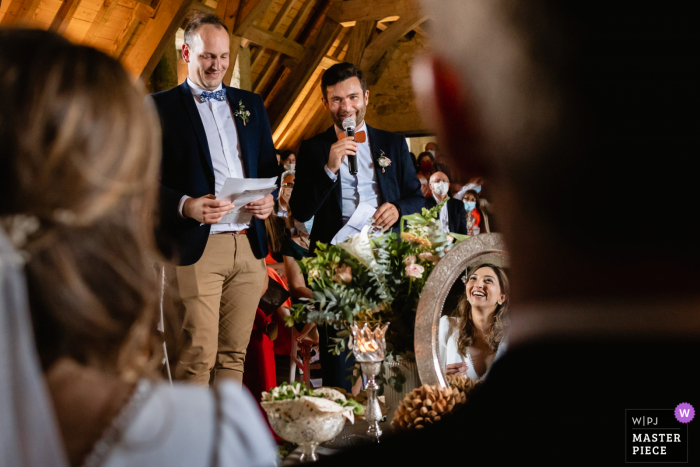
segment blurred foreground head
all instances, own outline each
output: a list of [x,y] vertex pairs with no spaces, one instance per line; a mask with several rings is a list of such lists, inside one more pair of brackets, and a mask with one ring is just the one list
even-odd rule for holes
[[[697,211],[696,175],[687,165],[698,154],[695,117],[697,100],[692,15],[660,8],[615,8],[601,2],[544,0],[422,0],[422,7],[431,13],[432,56],[414,64],[414,85],[429,122],[434,122],[446,156],[455,156],[453,165],[461,170],[458,180],[477,175],[490,177],[512,259],[514,298],[520,302],[540,299],[671,296],[695,294],[699,274],[700,248],[688,221]],[[672,287],[659,287],[652,275],[661,270],[673,275]],[[639,196],[649,184],[664,190],[664,196],[644,200]]]
[[3,90],[3,102],[0,108],[0,218],[9,233],[16,229],[20,219],[31,219],[37,226],[22,247],[29,255],[27,275],[32,315],[38,349],[45,369],[63,356],[110,372],[133,375],[147,354],[158,289],[153,270],[153,229],[151,219],[156,194],[159,159],[159,129],[153,110],[144,106],[144,95],[135,88],[126,72],[117,61],[91,48],[74,45],[54,34],[35,30],[0,29],[0,86]]

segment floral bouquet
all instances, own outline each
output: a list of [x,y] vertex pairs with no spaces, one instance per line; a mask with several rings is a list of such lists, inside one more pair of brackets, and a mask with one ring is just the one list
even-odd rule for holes
[[[339,331],[331,346],[331,352],[337,354],[352,345],[350,327],[355,322],[367,323],[372,327],[391,322],[386,337],[387,362],[399,355],[409,361],[414,361],[414,333],[415,315],[419,299],[427,278],[441,257],[466,236],[452,233],[446,235],[437,217],[447,198],[431,209],[423,209],[422,213],[403,216],[401,220],[401,234],[391,233],[378,235],[373,226],[365,226],[362,232],[337,245],[329,245],[318,242],[314,257],[305,258],[299,262],[302,272],[307,275],[309,287],[312,291],[312,297],[294,305],[291,315],[287,317],[287,325],[311,322],[321,325],[330,325]],[[399,392],[405,379],[394,366],[395,375],[386,382],[395,386]]]

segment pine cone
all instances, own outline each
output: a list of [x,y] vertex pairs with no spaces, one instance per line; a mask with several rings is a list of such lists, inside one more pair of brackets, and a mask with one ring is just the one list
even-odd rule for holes
[[399,404],[392,421],[393,430],[400,431],[414,429],[420,429],[433,424],[450,415],[455,407],[466,402],[466,394],[457,388],[452,387],[442,388],[435,386],[424,385],[410,392]]

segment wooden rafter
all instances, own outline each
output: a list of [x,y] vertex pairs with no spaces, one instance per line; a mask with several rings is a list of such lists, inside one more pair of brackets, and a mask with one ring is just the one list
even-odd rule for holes
[[31,20],[38,7],[42,0],[12,0],[2,20],[2,24],[26,24]]
[[372,33],[376,27],[376,21],[372,20],[364,20],[362,21],[358,21],[351,31],[349,47],[345,59],[345,61],[352,63],[359,67],[364,52]]
[[237,23],[233,34],[242,37],[254,23],[261,19],[272,2],[274,0],[257,0],[257,4],[253,8],[244,18]]
[[415,11],[403,17],[393,23],[383,32],[376,37],[366,48],[362,57],[360,67],[365,71],[370,71],[379,61],[389,48],[395,44],[399,39],[419,25],[428,17],[420,11]]
[[405,16],[416,12],[420,9],[414,0],[349,0],[347,1],[335,0],[328,12],[328,16],[342,24],[355,21],[361,21],[370,20],[379,21],[388,17],[395,16]]
[[313,43],[306,48],[304,55],[299,60],[296,66],[289,75],[284,85],[286,91],[283,93],[278,93],[268,107],[268,114],[273,131],[276,129],[293,103],[312,75],[342,29],[342,25],[330,18],[326,18],[323,23]]
[[134,76],[139,77],[145,81],[149,78],[163,54],[166,46],[172,46],[172,39],[188,13],[193,0],[171,0],[160,2],[153,18],[146,25],[133,49],[124,60],[124,65]]
[[223,81],[225,85],[230,85],[237,56],[239,51],[241,40],[241,36],[235,36],[233,32],[236,26],[237,17],[240,9],[240,0],[219,0],[215,13],[221,18],[222,18],[229,31],[230,45],[229,67],[224,76],[224,80]]
[[[277,53],[270,58],[261,72],[258,76],[258,79],[254,87],[254,92],[261,94],[265,99],[271,90],[267,90],[268,83],[272,83],[273,87],[276,80],[270,81],[277,71],[277,80],[281,75],[282,70],[276,70],[282,58],[281,54]],[[309,13],[311,8],[315,2],[314,0],[307,0],[299,10],[284,34],[285,37],[295,41],[300,33],[304,21]],[[254,62],[251,67],[255,66],[256,62]],[[256,58],[261,57],[259,54]]]
[[117,0],[105,0],[97,14],[93,22],[87,32],[82,42],[88,45],[93,45],[101,32],[104,28],[112,12],[117,8],[118,4]]
[[[282,21],[288,14],[292,6],[296,0],[286,0],[285,3],[277,14],[270,26],[268,30],[274,33],[277,32],[277,29]],[[255,66],[263,55],[267,47],[261,46],[253,58],[251,65],[251,68]]]
[[64,0],[61,5],[52,22],[49,29],[58,33],[59,34],[64,34],[81,0]]
[[284,37],[284,35],[278,33],[263,29],[257,26],[253,26],[247,30],[243,37],[248,40],[265,48],[271,49],[294,58],[299,58],[303,55],[304,47],[300,44]]
[[135,32],[139,25],[146,24],[155,15],[155,10],[151,7],[143,3],[139,3],[133,11],[132,15],[125,29],[124,29],[115,43],[112,51],[112,55],[119,58],[122,54],[129,41]]

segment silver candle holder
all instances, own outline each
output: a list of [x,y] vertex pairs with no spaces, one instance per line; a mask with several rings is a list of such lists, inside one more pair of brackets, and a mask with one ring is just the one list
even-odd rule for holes
[[383,432],[379,427],[379,422],[383,418],[377,394],[379,387],[374,379],[381,371],[386,349],[385,333],[390,323],[386,323],[383,327],[378,326],[372,331],[366,322],[361,329],[355,322],[351,327],[353,338],[353,352],[356,362],[360,363],[363,375],[367,377],[366,391],[367,395],[367,406],[364,418],[369,422],[368,436],[378,439]]

